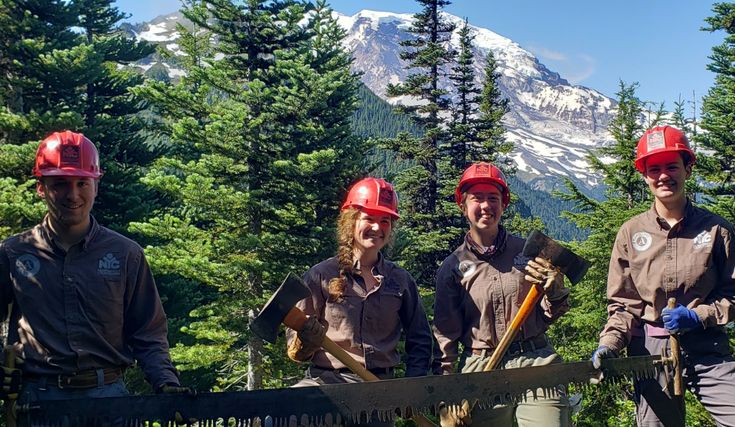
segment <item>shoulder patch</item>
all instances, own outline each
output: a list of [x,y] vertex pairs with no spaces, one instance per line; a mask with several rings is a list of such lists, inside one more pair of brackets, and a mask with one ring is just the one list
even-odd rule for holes
[[18,273],[27,278],[31,278],[35,276],[40,270],[40,262],[38,258],[31,254],[23,254],[17,258],[15,265]]
[[652,237],[650,233],[642,231],[643,232],[636,232],[632,237],[632,244],[633,248],[640,252],[644,251],[650,248],[652,241]]
[[693,248],[698,251],[712,246],[712,236],[705,229],[695,237],[693,241]]
[[474,273],[477,267],[475,262],[467,260],[465,260],[459,263],[458,269],[462,275],[463,277],[467,277]]

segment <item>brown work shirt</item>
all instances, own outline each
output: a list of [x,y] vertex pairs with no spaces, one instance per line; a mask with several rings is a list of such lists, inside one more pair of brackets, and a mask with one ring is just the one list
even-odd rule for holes
[[[339,276],[339,265],[336,257],[329,258],[313,267],[303,276],[313,295],[301,301],[296,305],[308,315],[316,315],[322,324],[328,326],[326,335],[368,369],[393,367],[400,363],[398,346],[402,331],[405,335],[406,376],[426,375],[429,369],[432,344],[430,329],[416,284],[408,272],[381,256],[372,271],[379,283],[367,292],[361,276],[348,274],[344,300],[339,303],[329,301],[329,280]],[[347,367],[330,354],[321,349],[314,354],[311,362],[317,367],[327,369],[341,369]],[[289,345],[295,336],[295,331],[289,330]]]
[[661,312],[666,306],[669,297],[675,297],[677,301],[696,312],[705,328],[724,325],[735,319],[735,243],[732,225],[719,216],[687,202],[684,218],[672,227],[662,218],[658,216],[655,207],[630,219],[619,230],[612,252],[608,278],[608,321],[601,334],[600,343],[617,351],[627,347],[636,328],[645,323],[662,327]]
[[[502,233],[504,241],[497,243],[492,254],[479,252],[468,239],[448,257],[443,262],[437,273],[434,312],[434,333],[441,352],[440,360],[442,371],[447,374],[455,371],[455,364],[459,357],[459,343],[463,345],[465,351],[486,349],[491,350],[495,348],[517,314],[522,303],[532,286],[525,278],[524,268],[529,260],[521,254],[525,240],[509,234]],[[567,291],[561,298],[551,301],[545,296],[522,326],[516,340],[526,340],[544,334],[550,324],[569,309]]]
[[90,230],[81,242],[73,246],[66,252],[58,246],[46,219],[36,227],[0,242],[0,315],[4,320],[8,315],[8,304],[12,304],[9,322],[9,343],[19,343],[19,329],[41,345],[40,351],[23,344],[24,372],[37,375],[72,374],[88,370],[128,367],[137,359],[154,388],[166,384],[178,384],[177,375],[169,356],[166,319],[152,275],[141,247],[131,240],[100,225],[92,218]]

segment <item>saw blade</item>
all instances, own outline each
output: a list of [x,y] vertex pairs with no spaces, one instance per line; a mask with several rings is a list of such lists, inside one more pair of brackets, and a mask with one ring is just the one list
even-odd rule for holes
[[[198,420],[201,425],[218,424],[287,426],[293,423],[300,425],[344,425],[379,420],[386,421],[415,412],[436,412],[439,403],[458,404],[464,399],[484,407],[552,394],[568,385],[587,386],[591,379],[599,379],[601,371],[593,368],[590,361],[522,368],[496,370],[488,372],[405,378],[371,382],[240,392],[202,393],[195,396],[162,394],[158,395],[40,402],[18,407],[19,419],[24,417],[35,422],[55,423],[65,419],[73,425],[115,420],[131,426],[153,421],[166,423],[175,420]],[[655,377],[661,356],[641,356],[634,358],[604,359],[602,370],[606,382]]]

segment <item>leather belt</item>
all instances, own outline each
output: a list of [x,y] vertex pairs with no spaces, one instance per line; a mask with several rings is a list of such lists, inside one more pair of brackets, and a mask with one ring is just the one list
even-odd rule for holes
[[[382,375],[392,375],[394,372],[394,367],[390,367],[382,368],[375,367],[367,369],[367,370],[377,376]],[[331,368],[324,368],[315,366],[311,366],[310,370],[326,371],[331,371],[342,374],[343,373],[352,373],[352,371],[347,367],[335,369]]]
[[[67,388],[72,389],[78,389],[93,388],[98,386],[98,381],[97,370],[88,370],[73,374],[46,375],[42,374],[24,373],[23,378],[30,381],[37,382],[45,380],[47,384],[56,386],[61,389]],[[116,382],[123,374],[123,369],[119,368],[106,368],[102,370],[103,376],[103,384],[107,385]]]
[[[543,334],[523,341],[515,341],[510,344],[506,352],[506,356],[511,356],[526,352],[532,352],[550,345],[545,334]],[[482,355],[483,351],[484,351],[486,355],[491,355],[495,349],[481,349],[473,348],[471,350],[473,355]]]

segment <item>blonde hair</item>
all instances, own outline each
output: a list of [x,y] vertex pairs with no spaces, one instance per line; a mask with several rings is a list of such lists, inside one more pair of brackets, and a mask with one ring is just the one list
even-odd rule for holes
[[330,302],[341,303],[344,299],[344,295],[346,287],[346,274],[353,272],[353,253],[355,224],[360,214],[360,210],[352,207],[341,211],[337,220],[337,256],[339,268],[339,276],[331,279],[328,286]]

